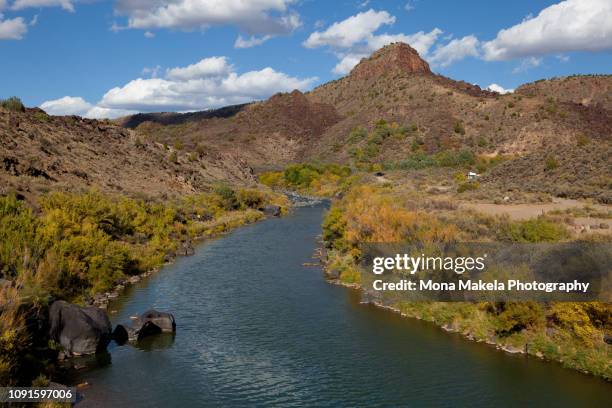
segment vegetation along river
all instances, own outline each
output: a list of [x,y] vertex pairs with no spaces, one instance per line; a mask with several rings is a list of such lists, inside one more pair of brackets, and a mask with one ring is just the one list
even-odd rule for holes
[[129,317],[151,308],[174,313],[177,321],[177,334],[152,337],[138,347],[110,345],[108,357],[99,357],[99,365],[79,372],[79,381],[88,381],[91,385],[83,390],[84,398],[77,406],[149,407],[240,406],[451,406],[455,407],[506,406],[603,407],[612,402],[612,385],[553,363],[506,354],[487,346],[466,341],[458,335],[446,333],[431,324],[409,319],[360,303],[359,292],[326,283],[320,268],[301,266],[311,260],[325,207],[321,204],[297,209],[284,218],[271,219],[242,228],[226,236],[199,245],[194,256],[182,258],[124,293],[110,308],[118,311],[110,316],[114,323],[129,322]]

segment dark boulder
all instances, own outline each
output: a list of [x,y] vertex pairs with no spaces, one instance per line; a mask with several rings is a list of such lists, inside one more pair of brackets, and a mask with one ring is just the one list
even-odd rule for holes
[[115,328],[112,334],[112,338],[117,344],[121,345],[125,344],[128,341],[129,337],[129,333],[125,326],[124,326],[120,324],[115,327]]
[[176,330],[176,325],[174,317],[171,313],[161,312],[154,310],[149,310],[134,320],[132,328],[126,328],[130,341],[138,341],[147,336],[162,333],[174,333]]
[[604,342],[607,344],[612,345],[612,335],[608,334],[605,334],[604,337]]
[[68,303],[64,301],[55,301],[51,306],[49,310],[50,332],[49,330],[50,337],[61,345],[67,353],[75,355],[82,355],[93,354],[100,351],[105,350],[111,338],[112,327],[106,313],[102,310],[96,307],[82,307]]
[[162,332],[176,332],[176,325],[174,317],[171,313],[164,312],[160,312],[155,310],[149,310],[141,315],[139,320],[143,325],[148,322],[150,322],[154,324],[160,328]]
[[260,210],[267,216],[272,216],[277,217],[281,215],[281,207],[277,205],[272,205],[270,204],[265,206]]

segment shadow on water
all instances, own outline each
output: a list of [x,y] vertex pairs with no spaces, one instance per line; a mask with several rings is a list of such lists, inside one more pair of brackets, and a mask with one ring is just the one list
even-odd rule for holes
[[132,346],[142,351],[147,351],[145,352],[163,350],[170,347],[174,344],[175,338],[176,337],[175,333],[162,333],[146,337],[132,344],[128,343],[127,346]]

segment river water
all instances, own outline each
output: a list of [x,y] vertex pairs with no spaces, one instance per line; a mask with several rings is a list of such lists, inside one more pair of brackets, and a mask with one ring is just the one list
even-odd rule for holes
[[612,400],[612,385],[551,363],[509,355],[445,332],[430,324],[409,319],[362,304],[356,291],[326,283],[320,268],[301,266],[305,262],[311,262],[324,209],[322,205],[297,209],[287,217],[267,220],[237,230],[227,236],[199,245],[194,256],[182,258],[124,293],[110,308],[118,311],[110,317],[114,323],[129,322],[129,316],[153,308],[174,313],[177,321],[177,334],[153,337],[137,347],[110,345],[110,354],[95,367],[79,372],[80,380],[90,382],[78,407],[115,407],[320,406],[325,407],[352,406],[521,407],[525,406],[584,407],[609,407]]

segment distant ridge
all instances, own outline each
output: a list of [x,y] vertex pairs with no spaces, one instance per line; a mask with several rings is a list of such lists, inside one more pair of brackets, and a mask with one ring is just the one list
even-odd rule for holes
[[164,125],[173,125],[213,118],[228,118],[234,116],[250,103],[244,104],[232,105],[216,109],[202,111],[183,113],[169,112],[147,113],[141,113],[117,119],[116,122],[123,127],[133,129],[144,122],[152,122]]

